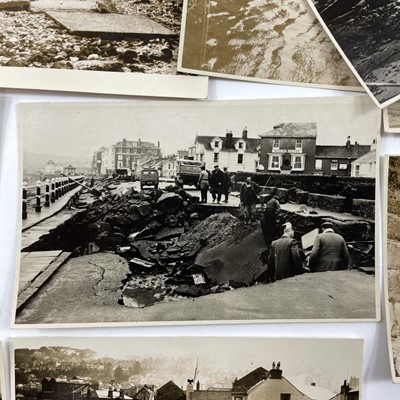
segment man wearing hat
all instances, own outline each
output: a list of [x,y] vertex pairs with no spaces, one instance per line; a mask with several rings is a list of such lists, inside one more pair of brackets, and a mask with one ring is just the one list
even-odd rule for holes
[[324,222],[321,226],[322,233],[318,234],[314,242],[309,262],[309,267],[312,272],[318,272],[342,270],[348,269],[349,263],[349,253],[344,239],[341,235],[334,233],[333,224],[329,222]]
[[220,170],[218,165],[215,165],[210,177],[210,185],[211,189],[210,191],[212,195],[213,203],[217,200],[217,203],[220,205],[223,188],[223,186],[225,178],[223,172]]
[[304,272],[301,254],[297,242],[293,237],[294,235],[294,231],[290,222],[288,222],[283,225],[284,229],[283,235],[278,239],[272,242],[267,265],[267,274],[272,282],[273,281],[288,278],[300,274]]

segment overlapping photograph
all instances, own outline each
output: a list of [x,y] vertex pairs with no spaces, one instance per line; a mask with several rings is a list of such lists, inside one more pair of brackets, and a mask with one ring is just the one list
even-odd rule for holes
[[0,399],[6,400],[6,395],[5,380],[4,367],[4,363],[2,347],[2,343],[0,341]]
[[377,151],[376,138],[380,131],[381,113],[366,96],[359,97],[250,101],[161,102],[137,102],[126,104],[76,103],[72,104],[24,104],[19,107],[21,170],[21,252],[19,256],[15,296],[15,327],[46,327],[99,325],[281,321],[374,320],[378,318],[375,230]]
[[384,109],[383,112],[384,131],[386,132],[393,133],[400,133],[400,102],[396,102],[389,106]]
[[400,190],[399,184],[400,164],[400,156],[396,155],[386,156],[385,175],[385,216],[384,220],[386,244],[385,249],[385,263],[386,317],[389,353],[391,364],[392,379],[396,383],[400,383],[400,330],[399,325],[400,317],[399,313],[400,309],[400,289],[399,284],[400,268],[398,260],[399,251],[400,247],[399,243],[398,224],[400,216],[398,203]]
[[253,81],[309,86],[325,87],[344,90],[363,90],[356,78],[330,40],[310,9],[306,0],[297,0],[288,2],[276,1],[184,0],[178,67],[180,71],[212,76]]
[[163,338],[159,337],[139,338],[43,338],[38,338],[13,339],[11,352],[12,364],[12,398],[64,400],[107,399],[138,399],[205,400],[214,398],[228,400],[235,398],[326,400],[359,399],[362,391],[362,339],[291,339],[192,337]]
[[330,0],[308,0],[309,4],[332,40],[363,86],[379,107],[383,108],[393,103],[400,98],[399,72],[397,55],[399,44],[397,37],[397,30],[395,22],[398,17],[398,5],[396,0],[362,1]]
[[159,1],[155,0],[132,0],[128,1],[112,0],[6,0],[0,2],[0,22],[2,29],[0,40],[0,87],[51,90],[145,96],[193,98],[207,98],[207,77],[177,76],[177,62],[182,10],[182,0]]

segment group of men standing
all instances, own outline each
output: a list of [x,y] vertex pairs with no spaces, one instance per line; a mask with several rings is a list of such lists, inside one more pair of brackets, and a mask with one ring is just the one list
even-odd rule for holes
[[218,202],[216,203],[221,204],[222,194],[225,198],[223,202],[228,203],[229,194],[232,185],[231,181],[231,177],[226,167],[221,170],[218,165],[215,165],[213,171],[207,171],[204,166],[202,166],[198,181],[198,186],[200,187],[201,197],[201,203],[207,203],[208,192],[210,192],[212,196],[213,203]]

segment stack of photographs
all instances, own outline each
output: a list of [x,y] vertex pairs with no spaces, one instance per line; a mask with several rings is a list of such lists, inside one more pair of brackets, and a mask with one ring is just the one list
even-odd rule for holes
[[[385,289],[385,317],[393,382],[400,382],[399,304],[397,254],[397,232],[400,156],[386,157],[384,185],[384,270],[380,262],[380,132],[400,133],[399,91],[395,24],[398,8],[396,1],[280,0],[0,0],[0,87],[142,97],[123,101],[23,103],[18,105],[18,235],[11,328],[22,329],[107,328],[106,337],[75,336],[45,335],[9,339],[9,361],[0,353],[0,399],[45,400],[122,399],[149,400],[354,400],[363,397],[363,338],[257,338],[249,327],[248,337],[235,337],[235,324],[379,322],[381,318],[380,283],[383,274]],[[279,85],[337,90],[337,95],[286,99],[209,100],[209,77]],[[229,337],[179,336],[138,337],[136,327],[224,324]],[[130,327],[133,337],[117,337],[111,328]]]

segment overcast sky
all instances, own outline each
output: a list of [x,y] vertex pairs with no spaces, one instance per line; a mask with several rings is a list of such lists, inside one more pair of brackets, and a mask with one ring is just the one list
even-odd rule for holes
[[348,134],[352,142],[357,141],[361,144],[371,144],[379,131],[380,112],[368,97],[346,97],[334,98],[326,97],[322,98],[292,99],[206,102],[202,101],[135,101],[128,103],[45,103],[25,104],[19,107],[19,117],[24,146],[24,150],[31,152],[58,155],[90,158],[95,150],[103,146],[109,146],[124,138],[131,140],[139,139],[156,143],[160,140],[162,150],[164,155],[175,153],[179,149],[186,149],[194,143],[196,134],[203,135],[225,135],[227,129],[232,130],[235,136],[240,136],[244,127],[248,127],[249,137],[257,138],[259,134],[272,130],[273,126],[280,123],[297,122],[317,122],[317,144],[345,144]]
[[[208,338],[204,337],[188,338],[103,338],[54,338],[15,339],[15,348],[38,348],[42,346],[63,346],[90,349],[95,351],[101,357],[110,357],[118,359],[127,359],[133,356],[148,357],[181,357],[193,359],[193,366],[199,359],[199,370],[210,362],[225,371],[242,369],[246,370],[261,367],[270,369],[273,361],[280,362],[285,378],[294,378],[299,375],[312,374],[314,379],[328,383],[332,390],[336,387],[338,391],[343,381],[351,376],[362,377],[362,340],[300,339]],[[179,385],[185,385],[187,377],[193,372],[189,370],[187,375],[182,376],[182,382],[175,382]]]

